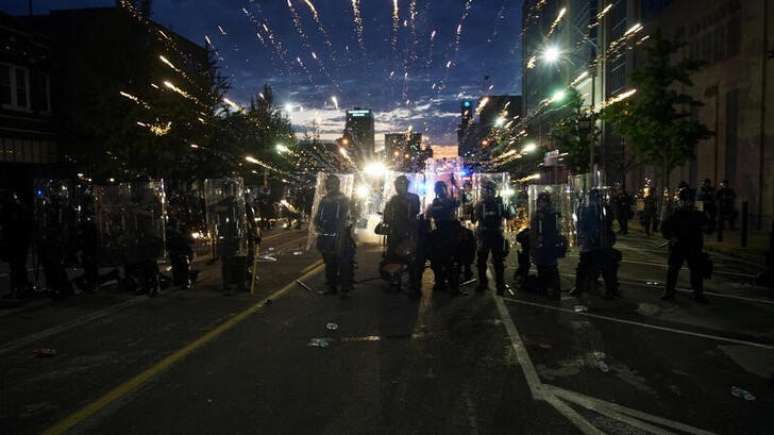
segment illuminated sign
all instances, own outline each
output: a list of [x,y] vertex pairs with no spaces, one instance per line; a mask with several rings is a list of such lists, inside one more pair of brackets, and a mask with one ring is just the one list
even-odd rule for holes
[[355,111],[350,111],[349,110],[348,115],[354,117],[363,117],[371,115],[371,111],[369,110],[353,110]]

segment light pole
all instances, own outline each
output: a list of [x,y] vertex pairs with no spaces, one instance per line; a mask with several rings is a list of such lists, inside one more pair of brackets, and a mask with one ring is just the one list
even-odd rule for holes
[[[599,50],[599,45],[592,40],[572,22],[568,20],[566,24],[579,34],[581,40],[590,45],[594,50],[595,58],[599,56],[600,62],[592,66],[589,72],[591,83],[591,98],[590,107],[592,112],[596,111],[597,102],[596,101],[597,96],[596,93],[598,70],[600,66],[604,69],[605,59],[605,52]],[[557,46],[548,46],[543,51],[541,57],[544,63],[548,65],[554,65],[560,61],[562,52]],[[595,184],[595,148],[596,144],[590,144],[589,161],[589,170],[591,174],[592,184]],[[604,130],[604,122],[600,121],[600,128],[601,132],[599,141],[599,145],[602,152],[602,163],[604,163],[604,143],[605,137]],[[605,31],[604,21],[604,14],[600,19],[598,26],[603,36]],[[606,1],[602,0],[600,7],[605,9]],[[604,97],[604,85],[602,85],[601,95]],[[601,179],[596,182],[602,183]],[[601,164],[602,168],[604,169],[604,164]]]

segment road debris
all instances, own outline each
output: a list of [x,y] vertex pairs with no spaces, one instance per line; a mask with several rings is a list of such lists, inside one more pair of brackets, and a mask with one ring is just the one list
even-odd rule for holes
[[731,390],[731,395],[738,398],[741,398],[747,401],[752,401],[756,400],[756,397],[751,393],[741,388],[732,385]]
[[326,338],[312,338],[307,345],[308,346],[313,347],[326,348],[328,347],[330,343],[330,339]]
[[53,348],[40,348],[33,350],[33,354],[38,358],[46,358],[55,356],[58,352]]

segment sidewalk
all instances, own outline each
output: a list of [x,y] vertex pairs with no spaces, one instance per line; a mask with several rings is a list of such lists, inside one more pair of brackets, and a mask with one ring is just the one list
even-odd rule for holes
[[771,234],[767,231],[749,231],[747,247],[741,247],[741,230],[723,232],[723,242],[717,242],[717,232],[705,237],[705,248],[709,251],[728,255],[743,259],[747,261],[762,264],[765,260],[765,255],[769,248],[770,238]]

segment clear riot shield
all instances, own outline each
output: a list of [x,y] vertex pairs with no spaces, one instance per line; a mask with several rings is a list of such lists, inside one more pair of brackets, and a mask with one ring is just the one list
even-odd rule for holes
[[66,264],[77,264],[77,255],[80,239],[79,234],[84,202],[84,197],[81,187],[69,180],[37,179],[34,183],[34,221],[38,244],[45,245],[60,252]]
[[463,196],[462,213],[465,219],[469,219],[472,214],[472,210],[476,203],[483,198],[483,185],[487,182],[493,182],[496,186],[496,191],[495,195],[501,197],[506,205],[514,205],[512,201],[514,193],[510,186],[510,174],[506,173],[476,173],[472,175],[471,186],[471,191],[468,193],[468,185],[463,188],[464,195]]
[[329,175],[336,175],[340,181],[340,191],[349,198],[353,199],[355,187],[355,176],[352,174],[335,174],[320,172],[317,175],[309,225],[308,226],[307,250],[311,249],[316,243],[318,232],[315,222],[321,200],[326,195],[325,182]]
[[159,181],[124,183],[116,185],[94,186],[95,214],[97,227],[99,262],[103,265],[116,266],[135,262],[149,258],[160,258],[163,254],[165,238],[166,204],[163,179]]
[[528,207],[530,219],[537,209],[537,198],[539,194],[545,192],[549,194],[551,198],[551,203],[557,214],[557,223],[560,234],[567,238],[571,246],[575,244],[576,228],[574,216],[575,211],[572,206],[572,187],[568,184],[561,184],[557,185],[532,185],[528,186],[529,205]]
[[204,185],[205,212],[207,224],[207,231],[214,259],[224,256],[234,257],[239,256],[245,256],[247,252],[247,229],[243,179],[239,177],[213,179],[206,179]]
[[472,178],[473,196],[473,202],[476,203],[483,197],[482,188],[483,184],[489,181],[494,182],[497,187],[496,196],[501,196],[505,200],[511,191],[510,184],[510,174],[506,173],[475,173]]

